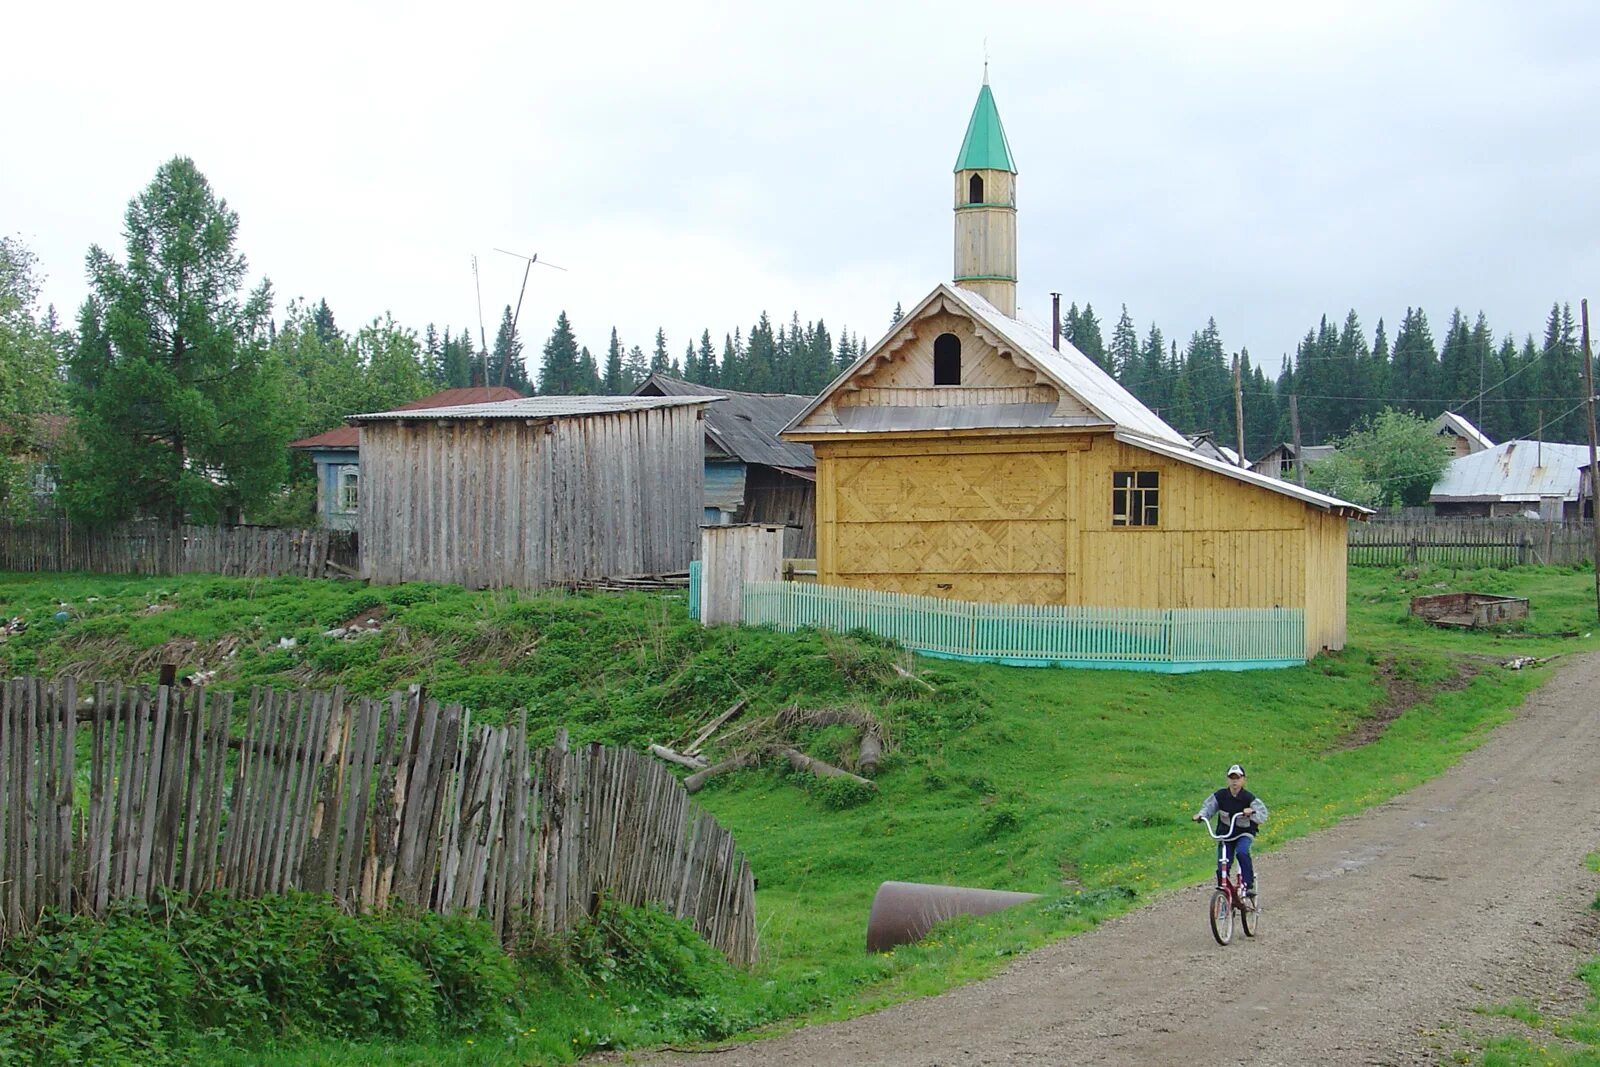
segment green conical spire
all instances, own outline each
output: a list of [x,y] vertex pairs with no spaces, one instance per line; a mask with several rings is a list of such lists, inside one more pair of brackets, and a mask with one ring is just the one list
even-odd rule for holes
[[1017,172],[985,71],[985,76],[954,170],[989,169]]

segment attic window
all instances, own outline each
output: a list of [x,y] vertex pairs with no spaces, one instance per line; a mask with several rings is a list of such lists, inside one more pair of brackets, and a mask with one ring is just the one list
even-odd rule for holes
[[969,182],[969,204],[980,204],[984,202],[984,186],[982,177],[978,174],[973,174]]
[[943,333],[936,338],[934,344],[934,385],[961,385],[961,346],[959,338],[951,333]]
[[1159,471],[1114,471],[1113,476],[1112,527],[1136,526],[1153,527],[1158,525],[1159,513]]

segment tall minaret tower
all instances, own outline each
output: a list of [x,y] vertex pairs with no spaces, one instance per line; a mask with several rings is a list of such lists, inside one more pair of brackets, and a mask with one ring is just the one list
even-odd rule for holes
[[986,65],[983,83],[955,166],[955,221],[954,284],[979,294],[1011,318],[1016,315],[1016,169],[988,81]]

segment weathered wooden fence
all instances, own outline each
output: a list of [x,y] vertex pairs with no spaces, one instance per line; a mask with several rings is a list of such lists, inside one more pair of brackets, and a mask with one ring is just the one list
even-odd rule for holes
[[1590,523],[1556,523],[1514,518],[1431,519],[1421,520],[1351,522],[1348,533],[1348,560],[1352,565],[1397,566],[1427,562],[1484,567],[1506,567],[1524,564],[1571,565],[1591,559],[1593,552],[1592,529]]
[[342,692],[256,690],[237,723],[231,693],[99,684],[81,700],[76,682],[21,678],[0,683],[0,939],[27,930],[47,908],[100,915],[116,900],[151,900],[158,892],[219,890],[246,897],[300,890],[330,894],[346,910],[367,911],[393,904],[485,916],[508,944],[529,930],[565,931],[603,896],[631,905],[656,904],[686,920],[734,962],[751,962],[757,951],[751,868],[729,833],[692,804],[680,783],[663,766],[632,751],[600,747],[530,749],[525,718],[512,726],[473,726],[470,711],[424,699],[416,690],[384,699],[347,699]]
[[164,575],[206,573],[238,577],[299,576],[303,577],[354,576],[360,572],[355,539],[349,531],[255,527],[172,526],[142,521],[92,531],[74,526],[62,519],[22,524],[0,523],[0,570],[35,572],[74,571],[120,574]]

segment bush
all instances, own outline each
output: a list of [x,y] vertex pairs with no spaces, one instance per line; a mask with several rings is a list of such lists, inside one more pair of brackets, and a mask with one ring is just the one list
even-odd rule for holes
[[472,919],[398,913],[358,918],[343,914],[326,898],[301,895],[248,900],[205,894],[182,907],[175,897],[152,908],[122,907],[101,922],[83,917],[51,918],[29,936],[10,939],[0,950],[0,999],[13,1007],[0,1015],[0,1063],[161,1063],[173,1061],[202,1037],[250,1047],[273,1040],[329,1037],[416,1040],[444,1034],[481,1030],[517,1006],[518,974],[488,924]]

